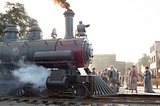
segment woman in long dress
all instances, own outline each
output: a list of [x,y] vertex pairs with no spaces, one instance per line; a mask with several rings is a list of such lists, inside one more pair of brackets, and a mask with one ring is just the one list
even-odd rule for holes
[[152,86],[151,73],[149,70],[149,67],[145,67],[146,72],[145,70],[144,75],[144,92],[150,93],[154,93],[153,89],[152,91]]

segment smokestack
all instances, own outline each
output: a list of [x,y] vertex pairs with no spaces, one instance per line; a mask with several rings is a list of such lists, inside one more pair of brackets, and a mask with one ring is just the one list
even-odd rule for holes
[[73,18],[75,14],[70,8],[69,10],[64,12],[65,20],[65,37],[64,38],[66,39],[73,38]]

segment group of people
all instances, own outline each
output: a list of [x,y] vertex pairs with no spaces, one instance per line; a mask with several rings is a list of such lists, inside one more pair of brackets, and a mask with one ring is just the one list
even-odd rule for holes
[[[125,88],[131,90],[132,94],[134,89],[136,92],[137,93],[138,93],[137,88],[137,82],[139,78],[138,77],[138,73],[136,69],[135,70],[135,65],[132,65],[132,68],[126,68],[126,71],[125,76],[120,75],[122,76],[120,76],[119,75],[118,70],[115,69],[113,65],[111,65],[109,69],[105,69],[105,70],[97,73],[100,75],[101,75],[103,80],[109,85],[112,83],[113,88],[116,92],[117,91],[116,88],[116,86],[121,86],[122,83],[124,86],[124,78],[126,82],[126,86],[128,86]],[[149,67],[145,67],[146,72],[145,70],[144,75],[144,92],[150,93],[154,93],[153,89],[152,91],[152,86],[151,73],[149,69]],[[95,68],[91,69],[93,70],[91,74],[93,75],[97,75],[96,71],[95,73]],[[120,81],[119,78],[119,77],[120,77]]]
[[[133,92],[134,88],[137,94],[137,88],[138,74],[137,70],[136,70],[134,65],[132,65],[132,69],[128,68],[126,68],[126,72],[125,77],[126,85],[127,85],[126,89],[133,90],[130,92]],[[150,93],[154,93],[154,90],[153,92],[152,87],[151,72],[149,71],[149,67],[145,67],[144,78],[144,92]]]

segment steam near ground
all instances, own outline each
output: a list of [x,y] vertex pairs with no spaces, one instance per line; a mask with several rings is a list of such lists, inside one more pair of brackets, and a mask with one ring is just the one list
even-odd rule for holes
[[12,71],[12,74],[20,80],[18,81],[25,83],[29,83],[33,84],[33,88],[44,87],[46,87],[46,79],[48,78],[50,71],[45,68],[42,66],[38,66],[34,64],[26,64],[21,60],[18,65],[20,68],[17,70]]

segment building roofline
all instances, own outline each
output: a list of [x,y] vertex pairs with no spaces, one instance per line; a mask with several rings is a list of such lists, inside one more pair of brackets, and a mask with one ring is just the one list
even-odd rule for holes
[[127,62],[121,61],[115,61],[118,62],[126,63]]
[[151,44],[150,49],[155,43],[159,43],[160,41],[155,41]]

